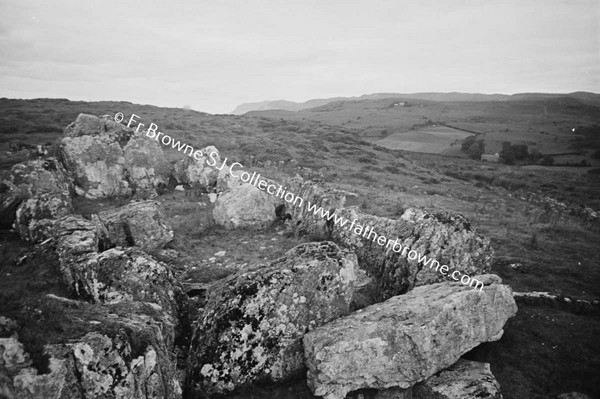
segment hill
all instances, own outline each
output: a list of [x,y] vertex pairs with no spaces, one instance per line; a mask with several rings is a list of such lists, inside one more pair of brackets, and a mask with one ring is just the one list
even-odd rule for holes
[[237,115],[253,111],[283,110],[288,111],[298,111],[321,106],[332,102],[341,101],[374,100],[392,98],[400,98],[408,100],[422,100],[447,102],[452,101],[503,101],[526,100],[534,100],[549,99],[561,97],[569,97],[577,99],[585,103],[593,105],[600,106],[600,95],[586,92],[576,92],[568,94],[528,93],[520,93],[511,95],[497,94],[461,93],[456,92],[446,93],[433,93],[415,93],[411,94],[389,93],[378,93],[362,95],[357,97],[340,97],[321,99],[314,99],[303,102],[297,102],[281,100],[244,103],[235,108],[231,113]]
[[[575,93],[572,95],[536,94],[511,96],[505,100],[473,101],[433,101],[440,96],[423,94],[421,100],[410,97],[334,101],[318,107],[293,112],[283,110],[255,111],[247,113],[248,116],[258,116],[295,121],[314,121],[355,130],[363,139],[390,148],[460,156],[460,140],[471,134],[478,134],[485,141],[485,153],[500,152],[503,142],[508,141],[514,144],[524,144],[545,154],[554,154],[574,152],[573,144],[575,139],[573,128],[600,125],[600,110],[599,95],[590,93]],[[436,141],[427,136],[422,137],[434,124],[454,128],[450,134]],[[576,161],[586,160],[592,163],[596,161],[590,155],[599,148],[593,147],[577,149],[582,155]],[[420,145],[435,142],[432,146]],[[458,93],[455,98],[466,96]]]

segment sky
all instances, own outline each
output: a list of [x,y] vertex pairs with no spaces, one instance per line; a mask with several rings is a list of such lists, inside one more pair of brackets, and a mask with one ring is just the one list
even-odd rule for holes
[[590,91],[600,94],[600,0],[444,0],[294,0],[278,1],[272,0],[64,1],[0,0],[0,98],[64,98],[88,101],[111,100],[170,107],[190,107],[195,110],[213,113],[229,113],[240,103],[282,99],[293,101],[376,93],[455,92],[497,93]]

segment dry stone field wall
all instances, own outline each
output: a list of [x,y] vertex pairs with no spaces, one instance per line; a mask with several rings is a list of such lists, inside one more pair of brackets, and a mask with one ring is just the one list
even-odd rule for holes
[[[11,398],[200,398],[223,397],[256,384],[286,381],[304,375],[313,394],[330,399],[341,399],[358,389],[376,389],[380,398],[500,398],[500,388],[487,365],[460,358],[481,343],[498,340],[502,336],[504,323],[518,311],[510,288],[496,276],[488,274],[493,255],[488,238],[480,236],[464,217],[444,211],[433,214],[410,208],[396,220],[361,213],[356,207],[345,206],[353,194],[295,176],[282,183],[290,193],[365,225],[459,271],[476,277],[486,285],[481,291],[444,279],[440,274],[346,229],[332,224],[302,207],[291,207],[282,200],[232,176],[226,166],[220,170],[186,158],[170,166],[159,144],[107,118],[81,114],[63,133],[59,157],[33,160],[13,166],[10,180],[0,182],[0,213],[4,224],[13,224],[22,239],[57,257],[61,276],[72,298],[50,296],[73,331],[63,342],[44,345],[43,352],[50,357],[49,372],[40,372],[33,365],[11,319],[0,317],[0,396]],[[187,321],[188,299],[171,265],[159,260],[161,251],[174,237],[159,197],[179,184],[200,187],[216,196],[213,212],[215,222],[227,229],[262,229],[283,216],[289,232],[298,236],[298,245],[279,258],[252,266],[212,283],[196,320]],[[122,197],[132,199],[128,204],[84,217],[73,212],[73,199],[79,195],[91,200]],[[178,365],[174,342],[187,330],[192,329],[185,369]],[[215,147],[206,147],[202,153],[219,152]]]

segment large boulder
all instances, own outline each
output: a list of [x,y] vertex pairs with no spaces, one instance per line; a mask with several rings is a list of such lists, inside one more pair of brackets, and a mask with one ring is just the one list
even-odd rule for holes
[[97,215],[100,221],[105,227],[107,232],[107,240],[111,245],[124,247],[131,246],[137,246],[148,252],[159,250],[167,243],[173,239],[174,234],[172,229],[165,217],[163,208],[161,204],[155,201],[143,201],[141,202],[134,202],[118,208],[101,212]]
[[[429,213],[419,209],[409,208],[398,220],[360,213],[356,207],[337,209],[335,216],[339,222],[331,222],[331,237],[337,243],[351,249],[357,254],[361,268],[365,269],[374,282],[372,303],[384,300],[396,295],[402,294],[419,285],[430,284],[447,280],[454,270],[470,276],[490,272],[494,252],[487,237],[478,235],[474,228],[463,216],[444,211],[436,213]],[[446,278],[439,270],[444,264],[448,267]],[[410,251],[415,251],[418,256],[408,256]],[[385,237],[379,242],[380,237]]]
[[101,303],[115,303],[129,301],[137,301],[153,303],[160,307],[176,321],[178,317],[178,303],[181,297],[182,289],[167,265],[154,259],[149,255],[137,248],[113,248],[84,258],[80,258],[80,262],[70,264],[67,273],[68,281],[74,282],[75,286],[71,285],[80,296]]
[[[52,219],[59,215],[64,214],[64,210],[70,209],[70,201],[71,183],[66,172],[60,163],[54,157],[46,159],[36,159],[14,165],[11,169],[10,180],[0,182],[0,222],[3,227],[10,228],[16,220],[17,209],[21,205],[21,219],[17,221],[17,230],[25,240],[30,240],[39,235],[36,231],[47,231],[51,222],[38,220],[43,214],[45,219]],[[37,199],[22,206],[23,201],[34,197]],[[36,225],[31,233],[29,226],[32,221]]]
[[50,237],[52,234],[54,222],[61,217],[72,213],[72,204],[70,196],[67,194],[43,194],[37,195],[20,204],[16,212],[16,218],[15,225],[17,231],[24,241],[38,242]]
[[244,183],[229,190],[220,195],[217,199],[213,211],[213,216],[216,223],[230,229],[244,227],[263,228],[268,226],[276,220],[276,207],[283,201],[277,197],[259,189],[252,184]]
[[[72,186],[67,173],[59,162],[54,157],[45,159],[37,159],[14,165],[11,169],[11,184],[4,184],[4,210],[14,209],[14,214],[8,214],[8,219],[13,220],[17,231],[23,240],[37,242],[50,236],[54,221],[58,218],[72,212],[71,194]],[[18,204],[18,208],[13,208]]]
[[59,220],[54,227],[54,237],[62,275],[66,284],[77,296],[96,303],[117,303],[127,301],[141,301],[155,304],[171,317],[173,324],[178,318],[178,311],[182,297],[182,289],[168,266],[154,258],[137,247],[125,248],[121,247],[106,249],[112,243],[106,240],[107,230],[97,216],[88,221],[80,216],[70,215]]
[[491,371],[489,363],[483,363],[461,359],[455,364],[420,383],[416,384],[413,388],[413,399],[502,399],[500,386]]
[[71,182],[66,171],[61,164],[54,158],[48,158],[44,159],[36,159],[14,165],[11,169],[11,182],[22,191],[23,195],[27,198],[42,194],[62,194],[69,195],[71,190]]
[[[216,187],[219,173],[218,167],[221,165],[219,151],[213,146],[209,146],[200,150],[203,156],[187,156],[178,161],[174,166],[173,175],[179,184],[184,184],[206,188]],[[211,167],[208,162],[216,164]]]
[[[408,388],[455,363],[460,356],[484,342],[498,340],[503,332],[503,327],[507,320],[516,314],[517,308],[509,286],[493,283],[479,291],[451,281],[418,287],[404,295],[396,296],[382,303],[376,304],[317,328],[305,335],[303,341],[308,371],[308,384],[315,395],[331,399],[343,399],[348,392],[363,388],[383,389],[391,387]],[[481,277],[481,281],[492,280]]]
[[136,132],[106,117],[99,118],[91,115],[80,114],[75,121],[66,128],[61,144],[61,154],[63,162],[74,179],[76,193],[91,198],[129,196],[136,190],[160,187],[168,182],[170,167],[158,142],[145,136],[142,132]]
[[302,199],[302,206],[299,206],[299,202],[285,205],[291,216],[292,223],[289,224],[289,228],[296,234],[330,239],[330,229],[326,220],[318,209],[321,208],[325,211],[332,210],[332,214],[337,209],[342,209],[346,205],[348,198],[355,198],[356,194],[351,193],[334,188],[324,183],[316,183],[310,180],[304,180],[301,176],[297,176],[285,182],[287,191]]
[[222,193],[244,184],[239,177],[232,176],[230,165],[224,164],[226,165],[218,164],[217,166],[221,169],[218,170],[216,187],[217,192]]
[[[88,304],[50,295],[41,307],[40,317],[44,319],[46,307],[61,316],[60,320],[51,320],[52,327],[43,338],[43,354],[49,358],[48,370],[41,372],[15,334],[0,339],[0,396],[8,398],[33,399],[101,398],[170,399],[181,398],[182,391],[176,375],[176,360],[172,353],[175,336],[174,326],[157,311],[148,305],[136,302],[109,306]],[[33,321],[41,332],[45,329],[42,321]]]
[[281,258],[268,265],[240,272],[216,283],[212,286],[202,315],[196,325],[190,347],[188,377],[190,391],[205,395],[224,393],[260,380],[279,381],[299,374],[304,368],[301,338],[308,331],[331,320],[349,313],[355,283],[358,279],[356,255],[330,242],[302,244],[290,250]]

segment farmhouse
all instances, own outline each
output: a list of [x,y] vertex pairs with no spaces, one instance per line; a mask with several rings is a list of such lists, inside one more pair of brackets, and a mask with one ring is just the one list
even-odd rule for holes
[[495,163],[499,162],[500,157],[498,153],[494,153],[496,154],[482,154],[481,157],[481,161],[491,162],[495,162]]

